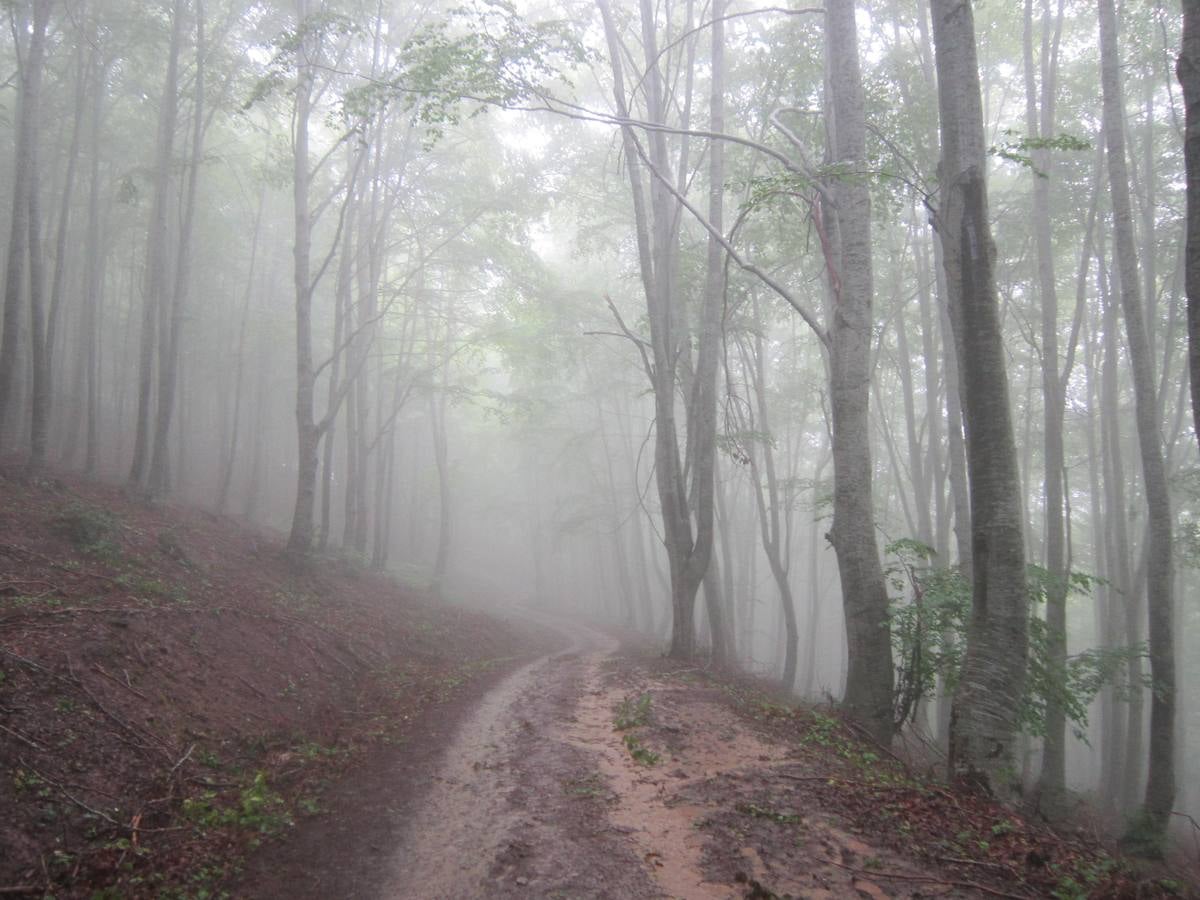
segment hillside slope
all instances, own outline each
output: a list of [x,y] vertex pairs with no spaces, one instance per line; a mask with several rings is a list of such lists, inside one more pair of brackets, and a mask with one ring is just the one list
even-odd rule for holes
[[405,740],[417,716],[512,668],[535,644],[527,633],[491,618],[431,601],[342,562],[323,560],[299,573],[283,559],[280,543],[223,518],[193,510],[133,502],[116,489],[71,480],[36,484],[0,478],[0,861],[0,893],[64,897],[209,896],[253,845],[319,810],[324,787],[353,767],[365,748]]

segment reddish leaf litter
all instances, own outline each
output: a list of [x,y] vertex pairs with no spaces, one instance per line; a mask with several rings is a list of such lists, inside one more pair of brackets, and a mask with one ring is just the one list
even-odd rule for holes
[[435,711],[460,705],[531,655],[546,639],[492,617],[430,601],[387,578],[366,573],[344,561],[320,559],[299,570],[285,559],[279,540],[209,513],[131,499],[121,491],[63,476],[35,483],[0,475],[0,895],[72,897],[214,897],[259,842],[280,840],[306,821],[320,817],[326,797],[378,757],[424,735]]

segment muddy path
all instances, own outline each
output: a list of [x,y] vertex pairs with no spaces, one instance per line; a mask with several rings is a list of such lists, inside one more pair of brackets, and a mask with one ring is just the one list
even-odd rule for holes
[[892,897],[977,896],[976,892],[941,881],[849,829],[808,794],[803,750],[748,727],[721,689],[677,669],[659,670],[622,654],[617,640],[599,629],[542,616],[537,624],[562,636],[555,649],[496,678],[472,701],[428,728],[439,731],[399,752],[372,777],[354,777],[327,815],[251,866],[251,874],[234,893],[239,896],[420,898],[562,897],[579,898]]
[[[621,653],[618,640],[592,627],[559,623],[572,637],[572,647],[521,669],[496,688],[462,726],[422,807],[395,853],[392,874],[377,896],[389,898],[535,897],[676,898],[683,900],[754,897],[964,897],[978,894],[943,881],[867,840],[833,814],[825,814],[803,785],[813,771],[804,765],[805,751],[747,726],[727,694],[672,667],[658,672]],[[870,877],[873,871],[886,871],[890,880]]]

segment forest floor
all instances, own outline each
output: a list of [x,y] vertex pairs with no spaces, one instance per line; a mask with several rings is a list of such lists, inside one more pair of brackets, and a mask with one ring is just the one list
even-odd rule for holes
[[527,611],[496,617],[441,604],[330,558],[299,573],[284,560],[279,542],[209,513],[132,501],[116,490],[68,479],[37,484],[0,477],[0,895],[72,897],[437,898],[500,897],[723,898],[820,897],[1196,897],[1186,876],[1121,862],[1081,835],[1059,836],[1005,808],[927,780],[854,732],[832,709],[785,703],[764,683],[665,660],[635,639],[545,613]]

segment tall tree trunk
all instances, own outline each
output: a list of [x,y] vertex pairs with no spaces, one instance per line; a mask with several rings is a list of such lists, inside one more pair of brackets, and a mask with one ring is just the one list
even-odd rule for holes
[[1182,88],[1185,110],[1184,157],[1186,173],[1186,211],[1185,288],[1187,300],[1188,361],[1194,433],[1200,445],[1200,0],[1183,0],[1183,30],[1181,48],[1176,67],[1177,75]]
[[[309,205],[311,177],[309,158],[309,135],[313,87],[313,66],[309,54],[314,52],[306,38],[302,38],[298,52],[299,68],[295,93],[294,129],[293,134],[294,271],[296,346],[296,377],[297,473],[296,497],[287,549],[292,558],[305,558],[311,550],[313,535],[313,518],[320,435],[314,417],[315,377],[312,342],[312,310],[313,288],[311,272],[312,223]],[[302,36],[308,26],[309,0],[296,0],[298,31]]]
[[144,298],[138,361],[138,400],[134,451],[129,476],[130,487],[145,488],[150,462],[151,445],[152,399],[157,335],[167,308],[168,276],[167,254],[170,188],[178,103],[179,57],[181,48],[184,0],[174,0],[166,76],[160,106],[153,181],[153,193],[146,249],[146,290]]
[[[830,274],[835,309],[829,321],[831,405],[834,475],[833,524],[828,538],[836,551],[842,586],[848,648],[848,665],[844,706],[883,744],[890,742],[894,726],[892,712],[893,673],[887,596],[875,530],[870,443],[869,400],[873,286],[872,271],[870,194],[867,181],[852,175],[834,180],[835,220],[840,257]],[[865,117],[853,0],[829,0],[826,9],[826,48],[833,117],[831,146],[834,164],[854,174],[865,162]]]
[[431,590],[435,597],[441,597],[448,565],[452,531],[452,508],[446,424],[446,411],[449,380],[450,345],[452,338],[452,331],[448,320],[442,350],[440,383],[431,390],[429,398],[431,423],[431,434],[438,477],[439,516],[438,539],[432,577]]
[[[785,691],[795,691],[798,656],[799,633],[793,595],[789,579],[790,549],[784,536],[781,518],[783,512],[774,455],[775,451],[769,440],[759,441],[751,437],[752,444],[747,451],[762,544],[779,596],[780,612],[784,627],[782,634],[784,659],[782,682]],[[743,368],[754,393],[754,416],[747,415],[742,429],[751,434],[772,435],[766,387],[765,354],[762,320],[756,295],[752,294],[753,316],[758,325],[754,330],[752,351],[742,353]]]
[[[1046,622],[1049,635],[1049,655],[1053,672],[1065,678],[1067,650],[1066,635],[1066,606],[1068,575],[1066,569],[1064,511],[1064,449],[1063,432],[1065,393],[1060,382],[1058,338],[1058,303],[1051,230],[1052,156],[1043,150],[1033,150],[1032,206],[1038,292],[1041,304],[1041,335],[1044,469],[1045,565],[1050,577],[1046,600]],[[1052,24],[1047,0],[1043,0],[1042,31],[1042,88],[1039,102],[1034,66],[1033,35],[1033,0],[1026,0],[1024,22],[1024,60],[1026,95],[1026,127],[1030,138],[1052,139],[1054,127],[1054,61],[1050,33]],[[1047,701],[1045,733],[1037,800],[1042,811],[1055,819],[1063,813],[1065,778],[1066,718],[1062,705],[1052,698]],[[1062,7],[1060,2],[1058,19],[1061,24]]]
[[228,447],[223,458],[219,478],[216,507],[218,514],[225,511],[234,468],[237,462],[239,442],[246,357],[246,343],[249,315],[254,293],[263,215],[267,194],[267,185],[265,181],[260,189],[259,198],[255,213],[245,291],[243,297],[238,332],[232,406]]
[[[47,447],[51,398],[51,351],[47,330],[46,278],[40,188],[40,168],[37,130],[40,126],[41,63],[39,62],[26,99],[26,117],[35,131],[29,168],[28,214],[29,300],[30,305],[32,381],[29,471],[36,474],[44,466]],[[41,9],[35,11],[34,30],[46,31],[46,21],[37,21]]]
[[34,0],[32,26],[27,53],[19,74],[10,232],[6,270],[2,337],[0,341],[0,443],[11,443],[10,427],[16,422],[17,394],[21,353],[22,308],[25,295],[30,229],[30,201],[37,189],[35,176],[41,85],[45,58],[46,36],[52,0]]
[[170,480],[169,455],[169,438],[176,400],[181,340],[189,287],[192,235],[194,228],[198,182],[203,148],[205,121],[205,64],[204,9],[202,0],[194,0],[195,32],[196,37],[191,150],[176,256],[173,288],[169,301],[160,312],[158,380],[151,463],[148,481],[150,492],[157,497],[168,493]]
[[971,504],[973,592],[966,658],[955,695],[950,728],[950,767],[952,775],[975,782],[1006,799],[1016,797],[1014,747],[1027,658],[1027,607],[1020,485],[994,271],[994,250],[988,214],[985,141],[972,7],[961,0],[931,0],[942,146],[941,178],[937,227],[941,237],[952,325],[959,359],[972,361],[961,370]]
[[[717,378],[720,366],[725,294],[725,252],[716,238],[710,234],[707,249],[704,302],[700,328],[698,357],[688,418],[688,436],[690,467],[696,487],[696,540],[688,565],[702,577],[711,635],[713,663],[719,666],[729,665],[733,657],[727,603],[730,598],[722,598],[713,550],[715,527],[716,436],[717,426]],[[712,0],[710,128],[719,134],[725,127],[725,73],[724,0]],[[723,211],[725,184],[724,141],[712,141],[709,147],[709,221],[717,231],[723,230]]]
[[1149,772],[1142,814],[1125,837],[1131,848],[1144,852],[1159,853],[1176,792],[1174,769],[1175,675],[1173,619],[1174,583],[1171,513],[1160,428],[1154,369],[1141,296],[1126,164],[1123,97],[1114,0],[1099,0],[1099,20],[1104,124],[1121,300],[1134,385],[1137,428],[1148,514],[1147,572],[1150,668],[1155,687],[1152,693],[1149,744]]
[[[66,171],[60,201],[55,240],[55,263],[51,283],[43,353],[42,392],[35,391],[30,466],[36,470],[43,466],[53,397],[54,358],[68,263],[67,247],[71,212],[75,198],[75,186],[83,127],[86,117],[88,67],[82,44],[76,50],[76,72],[75,103]],[[65,456],[73,455],[75,447],[66,447]],[[78,421],[77,415],[71,419],[74,427]],[[83,369],[76,367],[81,374]]]
[[85,268],[84,303],[81,331],[85,371],[86,409],[86,426],[84,470],[87,475],[94,475],[99,464],[99,338],[100,308],[103,296],[106,249],[100,223],[101,191],[100,160],[102,149],[102,125],[108,67],[98,49],[94,49],[92,61],[92,104],[89,127],[90,161]]
[[[695,654],[695,599],[711,553],[711,504],[706,527],[703,514],[694,540],[684,469],[680,454],[676,401],[679,351],[683,348],[676,309],[679,204],[674,199],[664,131],[652,128],[648,137],[649,150],[644,152],[631,126],[622,126],[622,137],[633,201],[640,273],[646,298],[653,365],[646,364],[655,403],[655,477],[658,490],[668,562],[672,612],[670,656],[687,659]],[[640,0],[642,48],[649,63],[641,87],[646,99],[648,120],[666,123],[663,79],[660,67],[653,6],[649,0]],[[619,115],[628,118],[620,43],[608,0],[596,0],[603,19],[614,79],[614,96]],[[642,164],[652,171],[647,202]]]
[[[1105,494],[1106,554],[1113,583],[1107,628],[1111,646],[1130,643],[1137,632],[1136,617],[1128,613],[1137,606],[1130,561],[1131,547],[1128,531],[1128,509],[1124,461],[1120,430],[1120,404],[1118,377],[1119,347],[1117,315],[1104,262],[1105,250],[1102,231],[1097,244],[1097,259],[1099,266],[1098,286],[1103,319],[1103,360],[1101,366],[1101,414],[1100,431],[1103,459]],[[1140,674],[1141,659],[1135,657],[1130,667],[1130,701],[1126,706],[1127,717],[1122,717],[1124,727],[1114,731],[1123,763],[1115,770],[1123,775],[1124,783],[1136,783],[1136,777],[1130,777],[1128,760],[1138,760],[1135,766],[1140,766],[1142,689],[1133,679]],[[1119,779],[1109,786],[1115,803],[1124,807],[1125,785]],[[1128,624],[1135,625],[1133,633],[1127,633]]]

